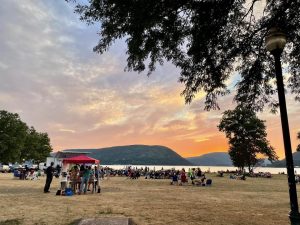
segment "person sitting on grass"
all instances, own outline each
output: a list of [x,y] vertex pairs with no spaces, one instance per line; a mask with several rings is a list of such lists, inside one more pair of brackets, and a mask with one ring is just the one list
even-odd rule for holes
[[230,174],[229,178],[232,179],[236,179],[236,176],[232,174]]
[[237,178],[235,179],[240,180],[246,180],[246,178],[245,174],[243,174],[235,177]]
[[218,171],[218,172],[217,176],[220,177],[224,177],[223,173],[224,175],[224,171]]
[[200,168],[198,168],[196,174],[196,178],[198,178],[202,177],[202,172]]
[[205,186],[205,184],[206,178],[204,173],[203,176],[201,178],[195,179],[194,180],[194,185],[201,186]]

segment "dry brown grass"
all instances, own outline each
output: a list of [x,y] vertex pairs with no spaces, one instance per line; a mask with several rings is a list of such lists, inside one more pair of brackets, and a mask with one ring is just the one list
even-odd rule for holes
[[149,224],[153,225],[164,224],[183,225],[187,224],[196,225],[256,225],[265,224],[283,225],[288,224],[289,201],[287,179],[285,175],[277,175],[271,179],[261,178],[249,178],[245,181],[231,180],[227,177],[219,178],[212,174],[208,176],[213,179],[212,187],[177,186],[169,185],[170,180],[146,180],[142,178],[138,180],[130,180],[123,177],[116,177],[101,182],[102,190],[101,194],[93,194],[70,196],[55,196],[59,180],[54,178],[51,187],[51,193],[44,195],[43,190],[45,178],[36,181],[12,179],[12,174],[0,174],[0,224],[9,224],[10,221],[15,221],[11,224],[33,224],[40,225],[57,224],[66,225],[79,218],[118,216],[132,217],[138,225]]

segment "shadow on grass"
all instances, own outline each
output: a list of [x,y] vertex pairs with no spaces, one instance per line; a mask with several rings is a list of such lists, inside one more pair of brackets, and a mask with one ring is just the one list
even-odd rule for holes
[[[72,221],[73,222],[66,224],[69,225],[78,225],[82,220],[83,219],[79,219]],[[137,225],[130,217],[128,220],[128,225]]]
[[81,220],[82,219],[78,219],[76,220],[75,220],[68,224],[66,225],[78,225]]
[[19,219],[9,219],[11,220],[0,221],[0,225],[21,225],[22,223],[23,222]]
[[109,207],[108,208],[101,210],[100,210],[96,213],[101,215],[102,214],[113,214],[113,210]]
[[[22,191],[20,191],[20,186],[13,187],[9,187],[9,189],[5,188],[0,188],[0,193],[5,194],[13,194],[14,196],[18,195],[31,194],[44,194],[43,192],[43,188],[39,187],[36,187],[26,186],[30,184],[28,183],[25,184],[25,185],[21,187]],[[24,181],[20,181],[20,183],[22,182]],[[32,182],[34,182],[33,180]]]

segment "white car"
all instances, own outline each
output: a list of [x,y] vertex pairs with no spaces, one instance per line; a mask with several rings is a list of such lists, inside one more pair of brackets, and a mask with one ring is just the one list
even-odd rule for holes
[[6,172],[10,172],[10,167],[7,165],[0,165],[0,172],[5,173]]
[[47,168],[46,163],[42,162],[44,163],[39,163],[38,168],[39,170],[43,171]]

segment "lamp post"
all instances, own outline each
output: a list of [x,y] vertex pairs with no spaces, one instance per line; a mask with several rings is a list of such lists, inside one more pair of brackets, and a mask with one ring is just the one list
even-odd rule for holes
[[292,152],[291,145],[288,120],[286,105],[285,95],[284,90],[284,86],[282,73],[281,62],[280,58],[286,43],[286,37],[284,33],[280,31],[281,30],[273,26],[269,31],[266,37],[266,49],[274,56],[275,60],[275,65],[277,85],[278,94],[280,109],[281,121],[283,136],[284,145],[285,151],[288,180],[289,189],[290,203],[291,210],[289,215],[290,219],[292,225],[300,225],[300,216],[298,207],[298,203],[296,187]]

